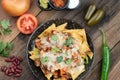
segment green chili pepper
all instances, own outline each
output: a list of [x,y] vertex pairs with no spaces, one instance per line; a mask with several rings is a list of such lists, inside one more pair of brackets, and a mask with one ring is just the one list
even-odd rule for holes
[[92,17],[88,22],[87,24],[88,26],[92,26],[98,23],[103,19],[104,15],[104,10],[102,9],[98,9]]
[[105,33],[102,29],[99,29],[101,32],[103,36],[103,41],[102,54],[102,69],[101,76],[101,80],[108,80],[108,76],[110,65],[110,50],[106,42]]
[[89,7],[85,16],[85,20],[89,20],[95,11],[96,9],[96,5],[95,4],[91,4]]

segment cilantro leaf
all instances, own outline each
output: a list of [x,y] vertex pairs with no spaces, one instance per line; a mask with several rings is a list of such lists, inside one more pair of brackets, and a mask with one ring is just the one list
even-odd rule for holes
[[65,62],[65,64],[69,65],[72,61],[71,59],[67,59]]
[[68,51],[65,52],[66,56],[68,56]]
[[9,43],[7,43],[7,48],[10,50],[12,50],[13,46],[13,44]]
[[54,35],[51,36],[51,40],[57,41],[58,40],[58,36],[54,34]]
[[10,52],[7,50],[3,50],[2,55],[4,57],[8,57]]
[[0,52],[1,52],[6,48],[7,44],[6,43],[0,42]]
[[63,56],[60,56],[56,58],[58,63],[59,63],[63,61]]
[[13,31],[9,29],[8,29],[4,29],[4,33],[7,34],[9,34]]
[[74,42],[72,41],[74,41],[72,37],[70,37],[65,41],[65,45],[68,46]]
[[1,23],[2,28],[4,29],[8,29],[10,25],[10,24],[9,20],[2,20]]
[[49,62],[49,58],[50,57],[46,56],[41,58],[41,62],[44,63]]
[[12,50],[13,46],[11,43],[0,42],[0,55],[4,57],[8,57],[11,50]]
[[56,47],[54,48],[52,48],[52,53],[55,54],[56,52],[60,52],[61,50]]
[[0,27],[1,25],[0,31],[0,35],[6,34],[10,34],[12,31],[8,28],[12,25],[10,25],[10,21],[8,20],[4,20],[0,21]]

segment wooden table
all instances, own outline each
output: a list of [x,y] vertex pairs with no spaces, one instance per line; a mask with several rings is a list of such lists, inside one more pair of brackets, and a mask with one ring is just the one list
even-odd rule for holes
[[[95,58],[94,63],[92,69],[88,72],[87,76],[82,80],[100,80],[101,66],[101,54],[102,38],[101,34],[98,30],[98,28],[101,28],[105,30],[107,38],[107,42],[110,48],[111,62],[109,76],[109,80],[120,80],[120,67],[119,69],[120,63],[120,0],[81,0],[83,1],[81,6],[79,9],[70,11],[66,10],[62,11],[54,11],[56,10],[48,11],[43,11],[38,8],[35,2],[35,0],[31,0],[31,6],[28,12],[29,13],[33,13],[37,18],[40,25],[48,20],[58,18],[63,18],[75,21],[84,27],[90,35],[92,39],[94,45],[95,51]],[[24,60],[21,64],[23,71],[21,77],[17,78],[14,78],[14,80],[37,80],[33,75],[29,67],[26,59],[26,55],[25,51],[27,42],[30,35],[24,35],[19,32],[16,26],[16,21],[18,17],[11,17],[4,12],[1,7],[1,4],[0,6],[0,20],[7,19],[9,19],[11,23],[12,26],[11,27],[12,32],[10,35],[6,35],[0,41],[9,42],[10,42],[15,45],[14,46],[13,50],[11,51],[10,55],[14,55],[21,56]],[[86,22],[84,20],[84,15],[87,8],[90,3],[94,3],[93,2],[97,4],[99,9],[101,7],[105,10],[106,14],[106,15],[102,22],[101,22],[97,25],[93,27],[90,27],[86,26]],[[11,77],[9,77],[5,75],[0,70],[0,80],[10,80]],[[5,58],[4,57],[0,57],[0,66],[7,64],[4,61]]]

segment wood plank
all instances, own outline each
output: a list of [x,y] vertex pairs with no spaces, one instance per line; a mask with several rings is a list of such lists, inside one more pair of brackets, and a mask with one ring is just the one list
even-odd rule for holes
[[[114,65],[119,66],[118,60],[119,61],[120,61],[118,52],[119,54],[120,50],[119,52],[120,43],[116,46],[114,45],[118,43],[120,39],[120,35],[118,35],[120,32],[119,24],[120,18],[120,13],[116,12],[120,10],[118,8],[119,0],[109,0],[104,1],[98,0],[91,0],[91,2],[83,0],[84,4],[84,6],[82,3],[82,7],[76,10],[70,11],[44,11],[39,14],[40,10],[36,7],[37,9],[33,8],[35,7],[35,3],[34,5],[33,4],[29,12],[31,12],[36,15],[38,15],[39,23],[41,24],[46,21],[50,19],[59,18],[64,18],[73,20],[78,22],[78,23],[83,25],[90,34],[94,43],[95,49],[95,61],[94,65],[92,69],[88,74],[84,80],[98,80],[99,76],[100,78],[101,62],[100,64],[101,58],[101,35],[99,31],[98,30],[99,27],[101,27],[106,31],[107,35],[107,40],[108,44],[112,50],[111,52],[112,58],[112,65],[110,75],[111,76],[113,72],[116,72],[116,69],[114,69],[119,67],[113,67],[116,66]],[[29,37],[29,35],[25,35],[19,34],[19,30],[17,35],[17,37],[14,36],[12,40],[11,40],[11,38],[8,39],[12,41],[13,45],[14,43],[14,48],[12,52],[11,51],[11,55],[19,55],[24,58],[24,60],[21,65],[22,65],[23,69],[23,72],[21,77],[17,78],[14,79],[17,80],[28,80],[26,79],[33,80],[37,80],[33,75],[27,63],[27,61],[25,55],[26,55],[25,52],[26,44]],[[105,17],[105,20],[99,24],[98,23],[98,27],[96,26],[90,28],[84,25],[86,24],[83,18],[84,18],[84,12],[89,4],[93,2],[96,2],[94,3],[99,4],[98,7],[99,7],[103,6],[105,10],[109,9],[110,8],[112,10],[108,10],[107,15],[108,15],[107,20]],[[4,77],[1,77],[0,80],[9,80],[9,77],[5,76],[4,74],[0,72],[0,75]],[[11,18],[11,17],[9,18],[14,20],[11,20],[13,26],[15,26],[15,24],[14,24],[16,20],[15,19],[17,18]],[[1,59],[0,64],[3,65],[5,64],[3,60],[5,58],[1,57],[0,57]],[[6,14],[3,18],[4,20],[5,16],[7,19],[10,16],[6,17]],[[119,79],[118,75],[117,74],[116,79]],[[114,16],[114,15],[116,15],[116,16],[112,19],[111,17]],[[114,55],[118,55],[116,56],[114,58]],[[113,77],[111,77],[112,79],[110,80],[113,80]],[[105,24],[104,21],[107,22]],[[116,14],[118,13],[118,15],[117,16]],[[14,29],[14,28],[15,27],[11,28]],[[4,13],[3,11],[2,14]],[[14,34],[16,33],[11,33]],[[112,40],[111,38],[112,35]],[[33,1],[35,2],[35,0]],[[0,19],[2,19],[1,17]],[[104,24],[103,26],[103,22]],[[17,30],[16,28],[15,30]]]
[[[120,67],[118,66],[120,61],[120,57],[118,56],[120,56],[119,51],[120,53],[120,41],[111,51],[110,53],[111,57],[111,61],[109,62],[111,62],[110,66],[109,79],[109,80],[119,80],[119,76],[118,74],[120,73],[116,73],[120,70],[116,67]],[[84,79],[85,80],[89,80],[87,79],[92,80],[96,80],[100,79],[101,69],[101,60],[95,67],[90,70],[88,74]],[[118,70],[118,71],[117,72],[117,70]],[[113,72],[114,72],[114,73],[113,74]],[[116,75],[116,76],[115,77],[115,75]],[[118,78],[118,79],[117,79],[117,78]]]
[[[118,62],[110,72],[109,76],[109,80],[119,80],[120,78],[119,74],[120,76],[120,68],[119,70],[120,62],[120,58],[119,61],[116,62]],[[119,45],[119,47],[120,47],[120,46]],[[118,56],[118,55],[117,54],[117,56]],[[115,62],[114,63],[115,65]]]

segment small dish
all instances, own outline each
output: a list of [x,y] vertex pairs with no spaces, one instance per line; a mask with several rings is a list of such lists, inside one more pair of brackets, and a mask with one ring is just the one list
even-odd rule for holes
[[81,4],[81,0],[69,0],[67,7],[67,9],[71,10],[79,8]]
[[[69,0],[60,0],[58,1],[63,1],[66,2],[62,5],[64,6],[60,6],[63,4],[59,5],[61,4],[57,5],[52,1],[56,1],[54,0],[49,0],[49,3],[52,8],[56,10],[62,10],[66,8],[68,6]],[[57,8],[57,6],[58,6],[58,7]]]
[[41,10],[48,11],[52,10],[52,8],[49,4],[49,1],[48,4],[48,8],[44,8],[41,6],[39,5],[41,4],[39,0],[36,0],[36,3],[37,5]]

